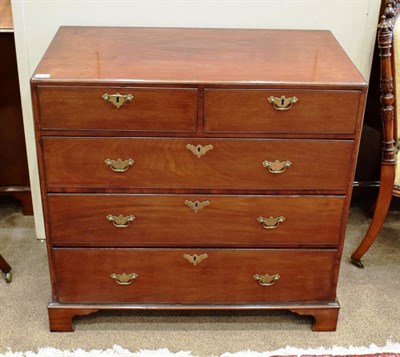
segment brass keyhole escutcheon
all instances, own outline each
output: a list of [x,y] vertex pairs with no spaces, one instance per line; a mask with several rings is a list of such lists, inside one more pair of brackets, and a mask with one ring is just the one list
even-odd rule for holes
[[194,265],[194,266],[200,263],[204,260],[208,258],[208,256],[207,254],[203,254],[199,255],[195,254],[194,255],[184,254],[183,257],[184,259],[188,260],[188,262]]
[[102,95],[103,100],[110,102],[118,109],[125,103],[133,100],[133,95],[130,94],[124,95],[118,93],[112,94],[110,94],[106,93]]
[[206,154],[209,151],[213,149],[213,145],[209,144],[204,146],[200,144],[196,145],[188,144],[187,143],[186,148],[199,158]]
[[285,111],[290,109],[293,105],[294,104],[298,102],[298,98],[294,96],[292,97],[287,98],[284,95],[280,97],[269,96],[268,101],[269,103],[273,104],[274,108],[279,111]]
[[190,208],[196,213],[198,212],[205,207],[211,204],[211,202],[207,200],[205,201],[199,202],[201,201],[194,201],[186,200],[185,199],[184,204]]

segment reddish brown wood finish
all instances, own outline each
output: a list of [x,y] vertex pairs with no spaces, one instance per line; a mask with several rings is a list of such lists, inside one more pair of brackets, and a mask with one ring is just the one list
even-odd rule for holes
[[244,84],[289,84],[337,87],[351,86],[359,88],[366,83],[329,31],[273,30],[147,28],[70,27],[61,27],[32,77],[35,82],[43,82],[35,75],[40,74],[51,74],[45,82],[81,82],[96,83],[110,81],[121,83],[133,82],[142,83],[225,83],[233,85]]
[[314,317],[315,321],[312,327],[312,330],[321,332],[326,331],[336,331],[337,324],[339,312],[339,305],[334,305],[324,308],[312,308],[290,309],[291,311],[301,315],[310,315]]
[[15,48],[14,35],[12,27],[11,6],[9,1],[0,1],[0,51],[1,55],[0,76],[0,124],[1,128],[0,133],[0,161],[4,168],[0,174],[0,195],[9,195],[21,201],[24,214],[32,214],[32,208],[30,187],[25,140],[21,105],[18,74]]
[[351,256],[352,263],[361,268],[364,266],[361,259],[372,245],[378,236],[383,226],[390,204],[391,199],[393,194],[400,196],[400,187],[394,187],[397,154],[396,150],[397,129],[395,119],[397,109],[393,92],[395,82],[394,77],[396,70],[394,66],[394,58],[395,52],[393,46],[394,26],[400,11],[400,1],[394,0],[388,2],[378,28],[378,32],[377,36],[380,58],[380,86],[381,118],[383,126],[383,143],[380,182],[380,187],[377,201],[375,205],[375,210],[371,224],[364,238]]
[[360,244],[352,254],[351,259],[354,265],[363,268],[363,262],[360,260],[372,245],[378,236],[383,226],[386,216],[388,212],[393,192],[394,174],[395,176],[393,165],[381,165],[381,176],[379,194],[375,206],[373,217],[367,232]]
[[309,315],[314,317],[315,321],[312,327],[312,331],[335,331],[340,306],[337,302],[316,304],[317,303],[305,303],[299,304],[287,303],[239,304],[147,304],[59,304],[53,302],[49,304],[49,313],[52,317],[50,320],[50,330],[54,332],[73,332],[74,328],[72,321],[74,316],[91,314],[101,310],[173,310],[177,311],[182,310],[234,310],[238,311],[243,310],[290,310],[295,313],[303,315]]
[[0,271],[6,274],[7,272],[8,274],[11,270],[11,267],[10,266],[4,258],[0,255]]
[[33,209],[32,197],[31,192],[29,187],[27,190],[19,190],[18,192],[14,192],[12,193],[13,197],[20,201],[23,215],[32,215],[34,214]]
[[[255,303],[285,301],[290,302],[300,302],[329,301],[335,298],[330,294],[332,277],[331,273],[336,254],[335,250],[296,250],[202,249],[81,249],[54,248],[52,253],[55,259],[58,288],[58,298],[60,303],[115,303],[119,302],[134,303]],[[261,286],[254,278],[254,274],[280,274],[279,280],[273,286]],[[137,278],[129,285],[119,285],[111,277],[112,273],[121,274],[137,273]],[[184,259],[183,254],[196,255],[208,254],[208,258],[195,265]]]
[[88,315],[94,313],[98,311],[98,309],[80,307],[78,308],[57,308],[49,305],[48,310],[50,330],[52,332],[73,332],[74,328],[72,324],[72,320],[74,316],[81,315]]
[[[40,86],[38,91],[41,120],[41,129],[76,130],[120,130],[155,131],[172,132],[176,131],[185,132],[196,132],[197,107],[196,89],[191,89],[145,88],[129,87],[122,88],[118,87],[56,87]],[[119,109],[111,103],[104,100],[101,95],[118,93],[123,95],[132,94],[133,100],[125,102]]]
[[[51,330],[71,331],[72,316],[104,309],[288,309],[316,317],[315,330],[335,330],[339,306],[336,299],[336,287],[360,132],[366,88],[364,81],[330,33],[325,31],[303,31],[107,28],[62,27],[31,79],[39,161],[53,294],[49,310]],[[134,87],[146,100],[139,105],[140,115],[134,114],[134,100],[115,110],[110,103],[97,104],[104,88],[114,88],[122,94]],[[267,101],[270,94],[299,96],[300,101],[288,111],[277,113]],[[132,214],[137,216],[130,226],[120,230],[105,219],[105,209],[121,209],[114,214]],[[257,221],[259,208],[269,211],[265,216],[282,214],[286,219],[276,230],[266,231]],[[138,278],[130,286],[120,286],[109,276],[113,270],[137,269]],[[292,164],[283,174],[271,174],[261,165],[264,160],[290,160]],[[132,159],[136,162],[124,173],[113,173],[103,162],[108,159]],[[277,273],[282,277],[272,286],[261,286],[252,276],[256,274]],[[208,200],[212,203],[195,214],[181,202],[185,199]],[[199,159],[186,149],[187,144],[213,145],[213,149]],[[196,266],[183,259],[183,254],[205,254],[209,256]],[[161,93],[176,94],[170,103]],[[56,97],[57,104],[51,108],[53,93],[63,93]],[[265,234],[275,237],[265,244]],[[281,272],[254,271],[266,268]],[[158,97],[163,105],[152,104]],[[103,217],[101,224],[96,221],[96,215]],[[262,112],[265,103],[268,115]]]
[[[274,246],[313,246],[337,247],[341,223],[341,214],[344,204],[344,197],[310,196],[253,196],[167,195],[48,195],[50,232],[53,245],[98,246],[183,246]],[[128,227],[118,228],[105,218],[110,214],[127,216],[132,215],[136,218]],[[272,216],[276,217],[283,216],[286,220],[275,229],[266,229],[256,219],[261,216],[266,217]],[[207,202],[211,203],[196,213],[185,204],[185,200]]]
[[[349,177],[348,168],[354,144],[350,141],[300,140],[267,140],[167,139],[66,138],[46,138],[42,140],[45,167],[45,174],[48,190],[56,192],[58,187],[113,188],[166,188],[219,189],[312,189],[341,190],[344,194]],[[106,158],[116,160],[120,158],[124,160],[131,159],[136,162],[125,172],[113,172],[105,163]],[[293,164],[281,174],[272,174],[261,164],[265,161],[289,161]],[[186,148],[186,144],[199,145],[213,145],[213,149],[199,158]]]
[[[205,132],[274,133],[348,133],[354,134],[358,108],[357,103],[360,99],[360,91],[331,91],[255,90],[205,90]],[[284,111],[275,110],[273,104],[267,101],[270,96],[281,98],[281,96],[290,97],[295,97],[299,100],[289,109]]]

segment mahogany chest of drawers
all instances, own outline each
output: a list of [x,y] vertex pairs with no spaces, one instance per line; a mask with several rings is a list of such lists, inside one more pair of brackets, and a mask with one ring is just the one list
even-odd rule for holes
[[32,77],[32,90],[40,174],[52,288],[52,300],[48,306],[51,331],[72,331],[72,317],[105,309],[288,309],[294,312],[315,317],[314,331],[335,330],[339,310],[336,289],[365,101],[366,83],[329,31],[313,31],[61,27]]

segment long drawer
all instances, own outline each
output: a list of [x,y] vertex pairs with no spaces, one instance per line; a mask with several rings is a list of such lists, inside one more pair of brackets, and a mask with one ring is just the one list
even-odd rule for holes
[[210,249],[204,250],[174,249],[76,249],[57,248],[52,250],[55,264],[59,303],[97,302],[164,303],[240,303],[333,301],[335,295],[333,277],[333,269],[337,255],[336,250],[244,250]]
[[52,245],[131,246],[301,246],[336,246],[340,236],[342,215],[345,197],[309,196],[238,196],[162,195],[71,195],[49,194],[47,198],[49,209],[50,236]]
[[347,190],[352,157],[353,141],[317,140],[211,139],[200,139],[104,138],[60,138],[43,138],[44,170],[47,187],[51,191],[67,187],[94,188],[148,188],[171,189],[312,189],[343,191]]
[[[40,116],[40,129],[67,130],[115,130],[120,131],[133,130],[137,131],[184,132],[195,132],[197,117],[197,89],[149,88],[113,87],[61,87],[39,86],[38,91],[38,97]],[[128,101],[122,96],[130,96]]]
[[354,134],[356,125],[357,113],[362,92],[356,91],[337,91],[273,90],[210,90],[205,91],[205,104],[204,113],[205,123],[204,128],[206,132],[261,133],[309,133]]

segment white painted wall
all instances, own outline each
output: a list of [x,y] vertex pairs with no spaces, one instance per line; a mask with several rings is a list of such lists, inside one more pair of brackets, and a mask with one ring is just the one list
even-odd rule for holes
[[116,0],[12,0],[13,15],[25,130],[34,207],[37,238],[45,238],[39,187],[39,182],[35,148],[33,122],[30,96],[29,79],[56,31],[60,25],[132,26],[187,27],[248,28],[328,29],[332,31],[351,59],[366,79],[368,80],[378,19],[380,0],[261,0],[256,1],[252,0],[221,0],[217,1],[203,0],[160,0],[156,1]]

